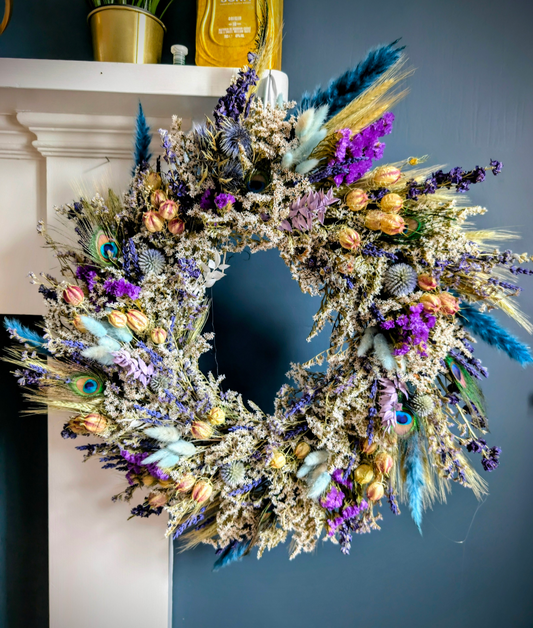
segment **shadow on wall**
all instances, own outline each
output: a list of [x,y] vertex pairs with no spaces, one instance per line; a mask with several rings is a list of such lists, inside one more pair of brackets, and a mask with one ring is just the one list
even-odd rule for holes
[[[16,367],[0,360],[0,398],[2,406],[2,419],[0,425],[0,626],[8,628],[47,628],[49,610],[48,587],[48,494],[47,417],[43,415],[21,415],[28,406],[23,400],[21,390],[12,372]],[[10,344],[9,337],[3,326],[4,317],[0,315],[0,349],[3,356],[6,345]],[[24,324],[33,327],[41,318],[34,316],[17,316]]]

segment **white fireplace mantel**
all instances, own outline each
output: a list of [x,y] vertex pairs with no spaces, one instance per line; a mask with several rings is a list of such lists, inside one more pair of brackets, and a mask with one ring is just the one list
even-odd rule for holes
[[[230,68],[104,63],[0,58],[0,210],[5,237],[0,248],[0,314],[43,314],[42,299],[26,278],[28,271],[58,273],[37,235],[34,227],[39,219],[54,225],[54,207],[86,193],[111,187],[118,191],[126,188],[131,168],[134,121],[140,100],[153,134],[152,153],[160,154],[158,128],[169,128],[172,114],[183,118],[184,129],[204,119],[225,91],[235,71]],[[65,417],[53,412],[49,417],[49,534],[50,568],[50,628],[90,628],[109,626],[169,628],[171,574],[168,543],[164,540],[165,522],[162,518],[127,521],[132,504],[111,503],[110,497],[123,489],[124,479],[120,474],[102,470],[94,460],[84,465],[72,442],[61,440],[60,433]],[[287,99],[288,81],[284,73],[272,71],[270,79],[274,94],[281,93]]]

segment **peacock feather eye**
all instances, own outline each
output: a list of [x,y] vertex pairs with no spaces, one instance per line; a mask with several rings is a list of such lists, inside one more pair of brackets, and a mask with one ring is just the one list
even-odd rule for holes
[[422,224],[420,220],[411,216],[412,217],[406,217],[404,218],[406,225],[405,229],[403,232],[403,236],[410,238],[414,238],[419,237],[422,229]]
[[459,366],[456,362],[452,360],[449,364],[450,371],[459,385],[466,389],[467,384],[463,372]]
[[99,376],[82,374],[74,374],[71,378],[70,387],[76,394],[87,397],[97,395],[101,393],[103,389],[103,383]]
[[394,430],[398,436],[405,436],[411,432],[416,426],[416,419],[414,415],[410,412],[405,410],[401,410],[396,412],[396,422],[394,426]]
[[100,229],[93,235],[91,245],[91,250],[93,254],[101,263],[110,264],[117,258],[119,251],[118,245],[116,241],[105,233],[104,231]]
[[269,178],[265,172],[257,170],[253,170],[247,181],[247,187],[250,192],[257,193],[264,191],[270,182]]

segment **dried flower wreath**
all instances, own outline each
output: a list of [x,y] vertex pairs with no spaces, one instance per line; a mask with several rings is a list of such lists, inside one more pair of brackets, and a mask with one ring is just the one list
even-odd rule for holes
[[[9,319],[5,324],[19,344],[9,351],[21,385],[29,388],[28,399],[75,413],[64,426],[63,437],[99,436],[99,443],[77,447],[89,457],[97,456],[106,468],[124,471],[128,487],[114,499],[131,499],[138,489],[149,487],[144,501],[130,512],[140,517],[169,512],[168,535],[184,538],[186,548],[203,541],[217,548],[216,569],[258,548],[258,555],[291,537],[291,557],[314,548],[320,537],[339,543],[343,553],[349,552],[352,535],[377,529],[383,499],[399,515],[398,501],[406,502],[419,529],[424,508],[444,497],[450,480],[472,489],[478,498],[487,488],[464,452],[480,453],[484,471],[496,469],[501,449],[486,445],[487,418],[478,381],[488,373],[474,356],[473,333],[525,365],[533,361],[528,348],[503,329],[487,311],[497,306],[531,331],[532,327],[513,302],[520,289],[511,278],[533,272],[520,267],[529,257],[488,247],[487,241],[509,238],[505,232],[470,230],[466,219],[485,210],[461,204],[459,194],[503,168],[493,159],[488,168],[437,170],[421,167],[422,158],[373,168],[385,149],[381,138],[391,132],[394,116],[388,112],[403,94],[396,88],[406,74],[402,52],[395,43],[372,51],[357,67],[296,103],[263,103],[256,93],[263,55],[252,55],[204,125],[186,134],[175,117],[170,132],[161,131],[166,167],[149,166],[149,134],[141,109],[138,117],[136,167],[129,192],[121,199],[114,195],[84,198],[57,211],[75,230],[76,245],[58,244],[40,224],[39,230],[59,260],[64,280],[31,275],[47,303],[44,337]],[[332,322],[330,350],[304,364],[291,365],[291,384],[280,388],[271,417],[198,367],[200,355],[209,350],[212,335],[202,332],[210,306],[206,291],[226,273],[225,254],[248,249],[252,252],[276,248],[304,292],[322,297],[310,337]]]

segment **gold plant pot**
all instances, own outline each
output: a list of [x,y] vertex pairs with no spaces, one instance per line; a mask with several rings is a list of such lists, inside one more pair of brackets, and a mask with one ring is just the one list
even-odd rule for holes
[[143,10],[129,6],[103,6],[89,13],[88,19],[92,34],[94,57],[96,61],[133,63],[139,63],[148,64],[161,62],[163,39],[166,29],[163,23],[153,15]]

